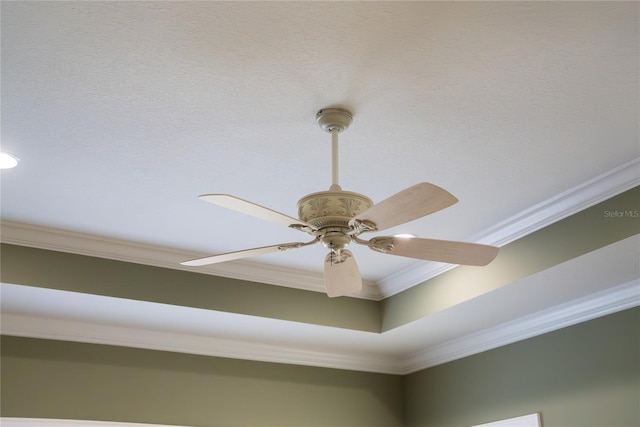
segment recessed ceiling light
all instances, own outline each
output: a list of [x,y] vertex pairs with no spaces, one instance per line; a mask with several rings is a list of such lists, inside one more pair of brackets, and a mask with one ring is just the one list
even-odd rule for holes
[[0,152],[0,169],[9,169],[14,167],[17,166],[18,162],[18,158],[8,153]]

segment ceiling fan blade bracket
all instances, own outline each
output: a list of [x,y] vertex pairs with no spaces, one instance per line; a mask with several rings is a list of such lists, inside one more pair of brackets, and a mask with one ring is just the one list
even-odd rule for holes
[[280,245],[278,246],[278,250],[281,251],[285,251],[287,250],[300,248],[302,245],[302,243],[298,242],[296,243],[292,243]]
[[353,242],[362,245],[366,246],[375,251],[382,253],[389,253],[394,250],[395,245],[395,241],[394,237],[387,236],[379,237],[375,237],[369,240],[360,239],[360,238],[354,235],[355,236],[351,236]]
[[303,224],[296,223],[288,225],[290,226],[288,227],[299,231],[305,232],[311,235],[317,235],[317,231],[311,226],[307,224]]
[[278,246],[278,250],[281,251],[285,251],[287,250],[300,248],[302,247],[311,245],[317,243],[320,239],[321,238],[317,237],[311,241],[307,242],[298,242],[282,244]]
[[356,235],[351,235],[351,238],[353,242],[361,245],[368,246],[369,246],[370,242],[367,240],[361,239]]
[[371,221],[357,218],[354,218],[348,222],[351,229],[348,234],[354,235],[358,235],[365,232],[377,231],[378,229],[375,223]]
[[394,249],[395,245],[395,239],[392,237],[375,237],[368,241],[368,247],[373,250],[382,253],[390,253]]

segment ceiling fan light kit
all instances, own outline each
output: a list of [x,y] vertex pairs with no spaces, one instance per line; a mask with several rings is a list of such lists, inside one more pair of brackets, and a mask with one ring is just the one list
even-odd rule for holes
[[311,235],[313,240],[306,242],[292,242],[216,255],[182,262],[184,266],[199,266],[303,247],[319,242],[330,251],[324,260],[325,286],[328,297],[334,297],[355,294],[362,289],[362,280],[353,253],[346,248],[353,242],[381,253],[447,263],[482,266],[492,261],[498,253],[498,247],[479,244],[401,236],[380,236],[367,240],[358,237],[363,233],[379,231],[403,224],[438,211],[455,204],[458,200],[447,191],[435,185],[425,182],[414,185],[376,204],[369,198],[361,194],[342,190],[339,184],[338,167],[338,134],[346,130],[353,121],[353,114],[345,108],[326,108],[319,111],[316,116],[317,123],[324,130],[332,135],[332,183],[329,190],[312,193],[302,197],[298,202],[298,219],[231,195],[223,194],[210,194],[199,196],[202,200],[249,215],[284,225]]

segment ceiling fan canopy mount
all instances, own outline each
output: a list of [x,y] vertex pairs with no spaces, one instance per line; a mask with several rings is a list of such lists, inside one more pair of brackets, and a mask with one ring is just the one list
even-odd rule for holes
[[385,230],[412,221],[443,209],[457,203],[458,199],[439,186],[424,182],[412,186],[376,204],[363,194],[342,190],[338,182],[338,134],[349,127],[353,119],[352,112],[343,108],[324,108],[315,115],[320,128],[332,134],[332,184],[329,190],[308,194],[298,201],[298,219],[237,197],[225,194],[210,194],[199,196],[202,200],[249,215],[281,224],[314,236],[312,241],[286,243],[211,256],[187,261],[180,263],[189,266],[198,266],[229,261],[274,252],[300,248],[319,242],[331,252],[324,259],[325,286],[328,296],[333,297],[357,293],[362,287],[362,281],[354,255],[346,248],[352,243],[366,246],[370,249],[380,253],[447,263],[482,266],[492,261],[498,253],[498,247],[480,244],[397,236],[379,236],[366,240],[359,237],[363,233]]
[[353,120],[353,114],[348,109],[342,108],[325,108],[317,111],[316,118],[317,122],[322,129],[331,134],[335,130],[338,132],[343,132],[350,126]]

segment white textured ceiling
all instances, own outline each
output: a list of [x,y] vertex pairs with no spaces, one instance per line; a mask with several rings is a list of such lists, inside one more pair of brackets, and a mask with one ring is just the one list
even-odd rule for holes
[[[331,182],[330,137],[315,124],[315,113],[322,107],[339,106],[353,110],[355,123],[340,137],[340,182],[345,190],[356,191],[378,201],[422,180],[444,187],[460,199],[459,204],[391,231],[452,240],[471,240],[505,220],[640,156],[638,116],[638,5],[630,2],[22,2],[2,2],[2,149],[20,157],[19,168],[2,172],[2,220],[206,255],[302,239],[300,233],[201,202],[195,197],[203,193],[229,193],[296,217],[296,201],[306,194],[327,189]],[[378,283],[423,262],[354,249],[363,278]],[[324,249],[318,246],[262,256],[251,262],[315,274],[321,273]]]
[[[444,187],[461,200],[457,205],[401,228],[424,237],[464,239],[539,202],[638,156],[637,93],[638,67],[637,19],[624,16],[629,9],[606,3],[583,3],[279,2],[72,2],[68,3],[8,2],[2,8],[2,145],[22,159],[19,169],[3,175],[2,216],[6,219],[206,253],[241,249],[301,239],[300,233],[199,202],[195,196],[209,192],[229,193],[295,216],[297,200],[305,194],[328,189],[331,182],[330,139],[314,122],[317,109],[338,104],[354,110],[354,124],[341,138],[341,183],[344,189],[361,192],[378,201],[417,182],[428,181]],[[364,277],[374,281],[415,261],[371,253],[363,248],[356,253]],[[257,261],[322,271],[322,247],[261,257]]]

